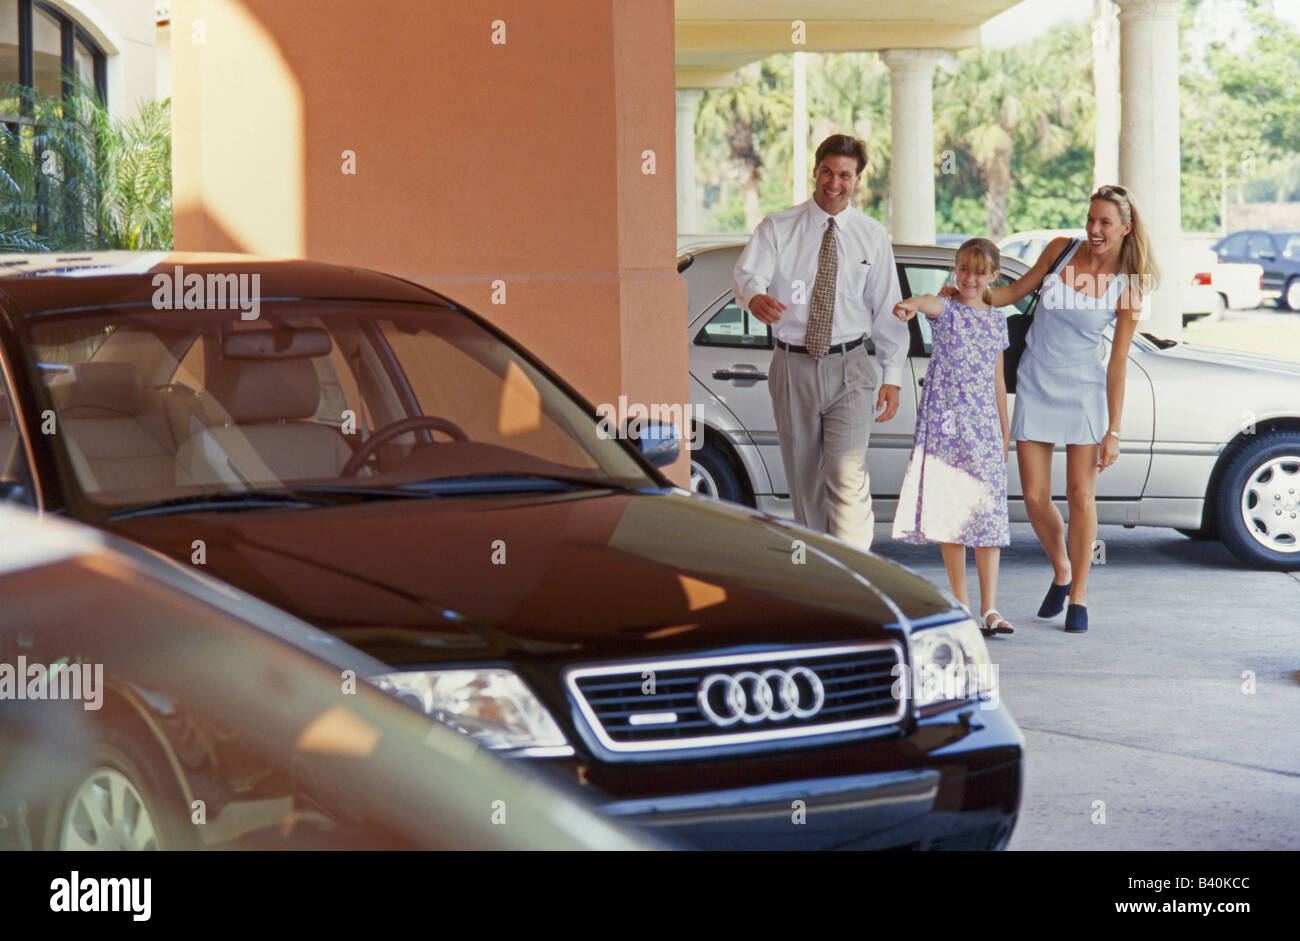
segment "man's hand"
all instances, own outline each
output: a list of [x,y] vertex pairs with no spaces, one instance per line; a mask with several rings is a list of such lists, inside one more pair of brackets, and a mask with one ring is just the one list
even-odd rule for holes
[[750,300],[750,311],[761,321],[769,325],[777,323],[781,318],[781,314],[787,309],[785,305],[769,295],[763,294],[757,294]]
[[899,403],[899,386],[890,384],[881,384],[875,407],[878,414],[883,406],[885,411],[876,417],[875,422],[886,422],[896,415]]
[[958,290],[953,284],[945,284],[935,293],[940,297],[954,298],[954,299],[958,297]]

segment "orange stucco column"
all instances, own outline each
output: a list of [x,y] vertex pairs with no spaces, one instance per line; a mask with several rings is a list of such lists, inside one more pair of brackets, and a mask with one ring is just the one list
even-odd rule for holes
[[[592,402],[687,403],[686,284],[675,272],[674,49],[673,0],[500,0],[487,6],[455,0],[389,0],[381,4],[336,0],[174,0],[172,7],[176,248],[301,256],[389,271],[433,287],[493,320],[557,370]],[[673,467],[673,479],[685,485],[687,460]]]

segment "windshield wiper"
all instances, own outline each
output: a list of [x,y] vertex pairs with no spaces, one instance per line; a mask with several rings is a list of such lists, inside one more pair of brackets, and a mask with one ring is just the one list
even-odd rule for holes
[[106,520],[190,512],[197,510],[238,510],[293,506],[330,506],[337,502],[319,497],[306,496],[296,491],[280,490],[252,490],[181,496],[130,508],[108,515]]
[[441,478],[402,485],[400,489],[438,493],[500,493],[531,491],[559,491],[576,489],[621,490],[625,486],[609,481],[599,481],[577,476],[524,473],[505,473],[501,474],[480,474]]
[[238,510],[293,506],[336,506],[366,501],[362,500],[331,499],[332,496],[374,499],[416,499],[433,495],[411,490],[355,487],[306,486],[283,490],[250,490],[181,496],[142,506],[133,507],[107,516],[106,520],[209,510]]

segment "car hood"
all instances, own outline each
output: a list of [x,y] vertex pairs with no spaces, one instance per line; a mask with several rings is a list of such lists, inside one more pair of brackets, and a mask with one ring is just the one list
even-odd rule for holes
[[1254,373],[1273,372],[1300,378],[1300,361],[1267,355],[1178,342],[1175,346],[1150,354],[1157,360],[1173,360],[1201,362],[1247,370]]
[[535,656],[661,655],[730,647],[842,642],[898,632],[887,625],[953,611],[952,603],[914,572],[830,538],[739,507],[675,492],[586,491],[562,494],[406,499],[313,509],[267,509],[127,518],[102,525],[187,564],[201,559],[204,571],[343,638],[373,656],[395,665],[493,658],[528,652]]

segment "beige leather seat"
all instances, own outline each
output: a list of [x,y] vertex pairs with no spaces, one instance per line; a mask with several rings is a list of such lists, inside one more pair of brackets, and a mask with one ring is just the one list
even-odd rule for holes
[[229,415],[229,424],[204,429],[183,442],[176,453],[175,484],[222,484],[228,487],[273,485],[283,480],[335,478],[353,452],[339,430],[310,420],[319,407],[320,381],[310,358],[226,360],[214,354],[215,343],[205,358],[205,380],[208,393]]
[[57,431],[66,436],[67,447],[83,488],[88,491],[171,490],[173,486],[175,442],[158,395],[143,390],[137,368],[133,363],[91,361],[71,365],[49,385],[58,411]]

